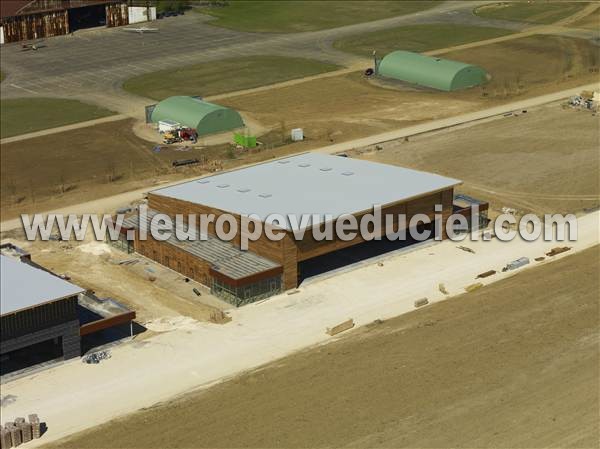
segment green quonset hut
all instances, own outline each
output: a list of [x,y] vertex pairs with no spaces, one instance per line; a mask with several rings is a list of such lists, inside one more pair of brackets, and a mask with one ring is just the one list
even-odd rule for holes
[[207,102],[195,97],[185,96],[172,96],[156,104],[151,114],[151,122],[156,123],[167,120],[174,121],[190,128],[196,129],[199,135],[205,135],[218,133],[244,127],[243,119],[238,112],[232,109],[219,105]]
[[487,75],[484,69],[477,66],[455,61],[420,54],[406,51],[395,51],[385,56],[379,63],[377,69],[377,74],[383,77],[395,79],[444,91],[452,91],[480,85],[487,81]]

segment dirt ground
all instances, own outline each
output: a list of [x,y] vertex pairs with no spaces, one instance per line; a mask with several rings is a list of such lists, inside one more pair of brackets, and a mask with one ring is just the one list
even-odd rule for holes
[[378,324],[367,326],[331,344],[307,350],[183,399],[148,409],[59,442],[48,447],[81,448],[334,447],[596,447],[599,440],[599,344],[598,302],[600,254],[597,246],[579,254],[523,272],[478,290]]
[[600,206],[600,162],[598,158],[598,131],[600,124],[599,118],[588,111],[580,111],[555,104],[534,109],[518,116],[504,117],[473,126],[414,137],[408,142],[392,142],[382,145],[382,150],[369,149],[363,152],[350,152],[350,155],[373,161],[399,165],[457,178],[465,182],[458,191],[489,201],[492,209],[497,213],[505,206],[515,208],[522,213],[575,213]]
[[147,186],[150,180],[165,175],[174,177],[190,169],[172,169],[170,162],[175,159],[189,159],[187,152],[165,151],[157,154],[152,151],[153,144],[137,138],[131,131],[133,120],[123,120],[2,145],[1,158],[1,192],[3,220],[22,212],[37,212],[134,189],[140,181]]

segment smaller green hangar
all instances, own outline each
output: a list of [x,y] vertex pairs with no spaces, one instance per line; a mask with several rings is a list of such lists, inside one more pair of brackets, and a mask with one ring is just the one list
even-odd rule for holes
[[487,81],[487,73],[480,67],[456,61],[434,57],[406,51],[395,51],[388,54],[376,64],[376,73],[380,76],[445,91],[451,91],[463,89],[483,84]]
[[199,135],[204,135],[220,133],[244,127],[244,123],[239,113],[232,109],[219,105],[207,102],[195,97],[187,96],[173,96],[161,101],[154,106],[150,116],[150,121],[154,123],[161,121],[172,121],[196,130]]

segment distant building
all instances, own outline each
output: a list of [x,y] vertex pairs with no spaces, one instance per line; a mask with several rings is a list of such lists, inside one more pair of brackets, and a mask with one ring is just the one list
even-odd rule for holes
[[36,0],[32,1],[4,0],[0,2],[0,44],[45,38],[68,34],[81,29],[104,26],[109,27],[121,26],[156,19],[156,7],[145,6],[149,2],[130,2],[122,0],[105,0],[101,1],[85,0]]
[[393,51],[376,63],[376,74],[382,77],[407,82],[411,84],[422,86],[444,91],[452,91],[464,89],[483,84],[487,81],[487,73],[481,67],[456,61],[405,51]]

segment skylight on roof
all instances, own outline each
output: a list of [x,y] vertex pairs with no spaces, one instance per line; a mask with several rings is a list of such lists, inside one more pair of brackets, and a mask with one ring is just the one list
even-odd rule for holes
[[229,184],[220,184],[216,186],[219,188],[225,188],[229,187]]
[[237,189],[237,192],[244,193],[246,193],[252,190],[248,188],[239,188],[241,189]]
[[321,170],[319,171],[328,172],[326,171],[330,171],[333,169],[330,167],[324,167],[319,169]]
[[301,163],[297,165],[302,168],[310,167],[312,165],[308,163]]
[[264,193],[257,195],[262,198],[269,198],[273,195],[268,193],[267,193]]
[[351,176],[355,173],[354,172],[348,171],[341,173],[342,175],[347,176]]
[[277,162],[280,164],[287,164],[291,161],[287,160],[281,160]]
[[207,184],[210,183],[210,180],[206,179],[200,179],[202,180],[198,180],[197,183],[203,184]]

